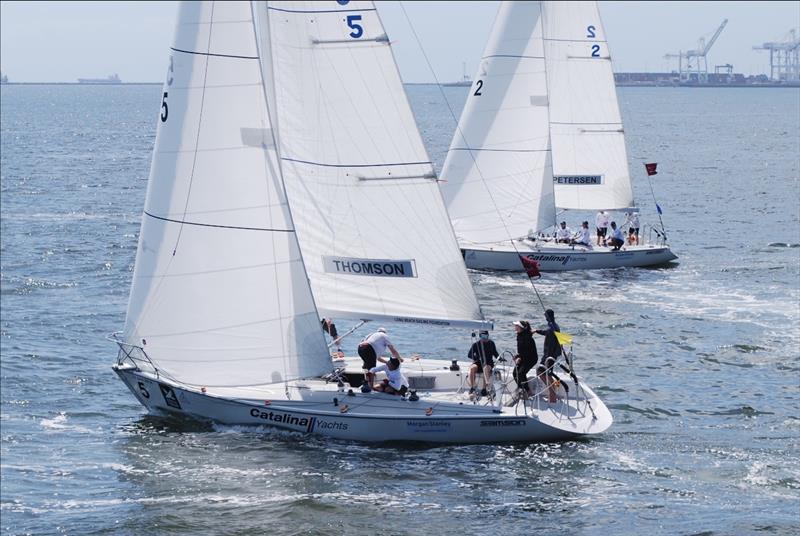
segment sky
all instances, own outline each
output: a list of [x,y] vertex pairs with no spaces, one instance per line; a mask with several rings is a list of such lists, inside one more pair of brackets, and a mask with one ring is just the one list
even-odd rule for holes
[[[160,82],[165,71],[178,5],[172,2],[32,2],[0,1],[0,69],[13,82],[73,82],[80,77],[103,77],[116,72],[124,82]],[[669,71],[677,68],[677,61],[664,59],[665,54],[695,48],[700,37],[709,38],[725,17],[729,22],[708,55],[709,71],[714,65],[733,64],[735,73],[756,74],[769,73],[769,52],[753,50],[753,46],[765,42],[786,40],[790,29],[800,27],[800,0],[789,1],[731,2],[599,2],[616,72],[645,71]],[[474,75],[498,7],[496,2],[407,2],[403,3],[439,81],[457,80],[462,76],[462,64],[466,63],[467,75]],[[431,82],[435,78],[426,64],[398,1],[380,1],[377,5],[393,47],[404,82]]]

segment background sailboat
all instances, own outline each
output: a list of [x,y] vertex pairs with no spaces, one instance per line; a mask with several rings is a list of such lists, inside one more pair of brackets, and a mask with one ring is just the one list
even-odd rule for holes
[[556,208],[588,210],[631,210],[634,203],[621,122],[605,36],[595,2],[541,2],[541,18],[530,15],[540,9],[540,2],[503,2],[458,126],[442,172],[442,188],[468,267],[522,271],[521,254],[539,262],[542,270],[566,270],[661,264],[676,258],[664,243],[626,247],[624,251],[559,245],[524,239],[556,224]]
[[555,439],[600,432],[611,425],[611,414],[586,384],[575,379],[574,391],[554,405],[534,406],[533,401],[505,408],[503,394],[490,404],[464,404],[459,370],[438,371],[441,382],[415,400],[376,393],[352,393],[345,384],[320,378],[333,369],[319,324],[321,313],[366,320],[389,319],[411,323],[488,327],[475,299],[428,159],[408,105],[383,27],[372,2],[268,2],[186,2],[181,5],[165,86],[125,330],[117,339],[121,350],[115,370],[141,404],[156,413],[170,413],[234,424],[263,424],[351,439],[462,442]]

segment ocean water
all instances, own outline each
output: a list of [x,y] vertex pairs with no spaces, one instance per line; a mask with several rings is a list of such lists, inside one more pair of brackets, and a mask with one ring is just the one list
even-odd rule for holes
[[[636,195],[645,221],[656,217],[641,163],[660,163],[653,183],[679,264],[672,267],[545,274],[536,287],[565,330],[574,334],[577,370],[593,385],[615,415],[614,427],[598,438],[556,444],[456,446],[371,446],[303,436],[268,429],[209,426],[148,417],[111,370],[117,349],[103,337],[123,325],[161,93],[158,86],[2,86],[0,109],[0,296],[0,529],[3,534],[445,534],[467,532],[498,534],[800,534],[800,89],[619,89]],[[513,348],[512,319],[542,320],[539,306],[523,274],[471,273],[484,312],[498,321],[495,339],[501,348]],[[440,167],[455,125],[437,87],[409,86],[408,93],[432,157]],[[468,332],[392,326],[393,338],[402,351],[440,358],[467,351]],[[466,96],[466,88],[445,89],[457,116]],[[566,215],[573,227],[583,215]]]

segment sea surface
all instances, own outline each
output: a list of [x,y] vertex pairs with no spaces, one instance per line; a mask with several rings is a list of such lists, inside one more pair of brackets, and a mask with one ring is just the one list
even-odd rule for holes
[[[364,534],[721,535],[794,535],[800,529],[800,89],[619,88],[635,191],[644,221],[657,219],[642,163],[659,162],[653,185],[678,262],[674,267],[546,274],[536,285],[546,305],[555,310],[563,330],[575,335],[576,367],[610,407],[616,422],[598,438],[554,444],[455,446],[375,446],[322,439],[261,428],[206,426],[149,417],[111,370],[117,348],[103,337],[123,326],[161,94],[159,86],[1,86],[1,294],[0,530],[5,534]],[[470,275],[487,316],[496,319],[495,339],[501,348],[513,348],[512,320],[523,318],[542,324],[541,309],[525,276],[474,272]],[[455,127],[449,107],[436,86],[408,86],[408,92],[431,156],[440,168]],[[447,358],[467,352],[469,332],[389,325],[400,352]],[[468,88],[446,88],[445,93],[456,116],[460,113]],[[585,215],[567,213],[566,218],[574,228]]]

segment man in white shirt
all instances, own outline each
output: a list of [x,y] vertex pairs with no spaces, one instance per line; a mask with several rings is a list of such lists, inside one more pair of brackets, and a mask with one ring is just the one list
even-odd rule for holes
[[583,221],[581,228],[575,235],[571,243],[575,245],[582,245],[592,249],[591,238],[589,228],[588,221]]
[[358,346],[358,353],[363,362],[363,368],[365,372],[365,381],[361,388],[362,392],[367,392],[371,391],[371,386],[374,380],[374,375],[371,371],[377,364],[378,359],[383,363],[387,362],[382,357],[388,349],[393,357],[402,362],[402,358],[393,345],[386,334],[386,328],[380,327],[373,333],[364,338]]
[[409,384],[406,378],[400,369],[400,360],[392,356],[386,364],[372,368],[368,371],[373,375],[378,372],[385,372],[386,378],[382,383],[375,386],[375,390],[389,394],[404,394],[408,388]]
[[562,221],[559,227],[556,232],[556,239],[558,243],[569,243],[572,237],[572,233],[571,229],[566,226],[566,222]]
[[608,241],[608,245],[613,248],[614,251],[618,251],[621,247],[625,243],[623,234],[621,229],[617,228],[616,222],[611,221],[611,235]]
[[606,240],[605,239],[607,232],[609,218],[608,214],[604,211],[600,211],[596,217],[597,239],[597,245],[605,245]]

